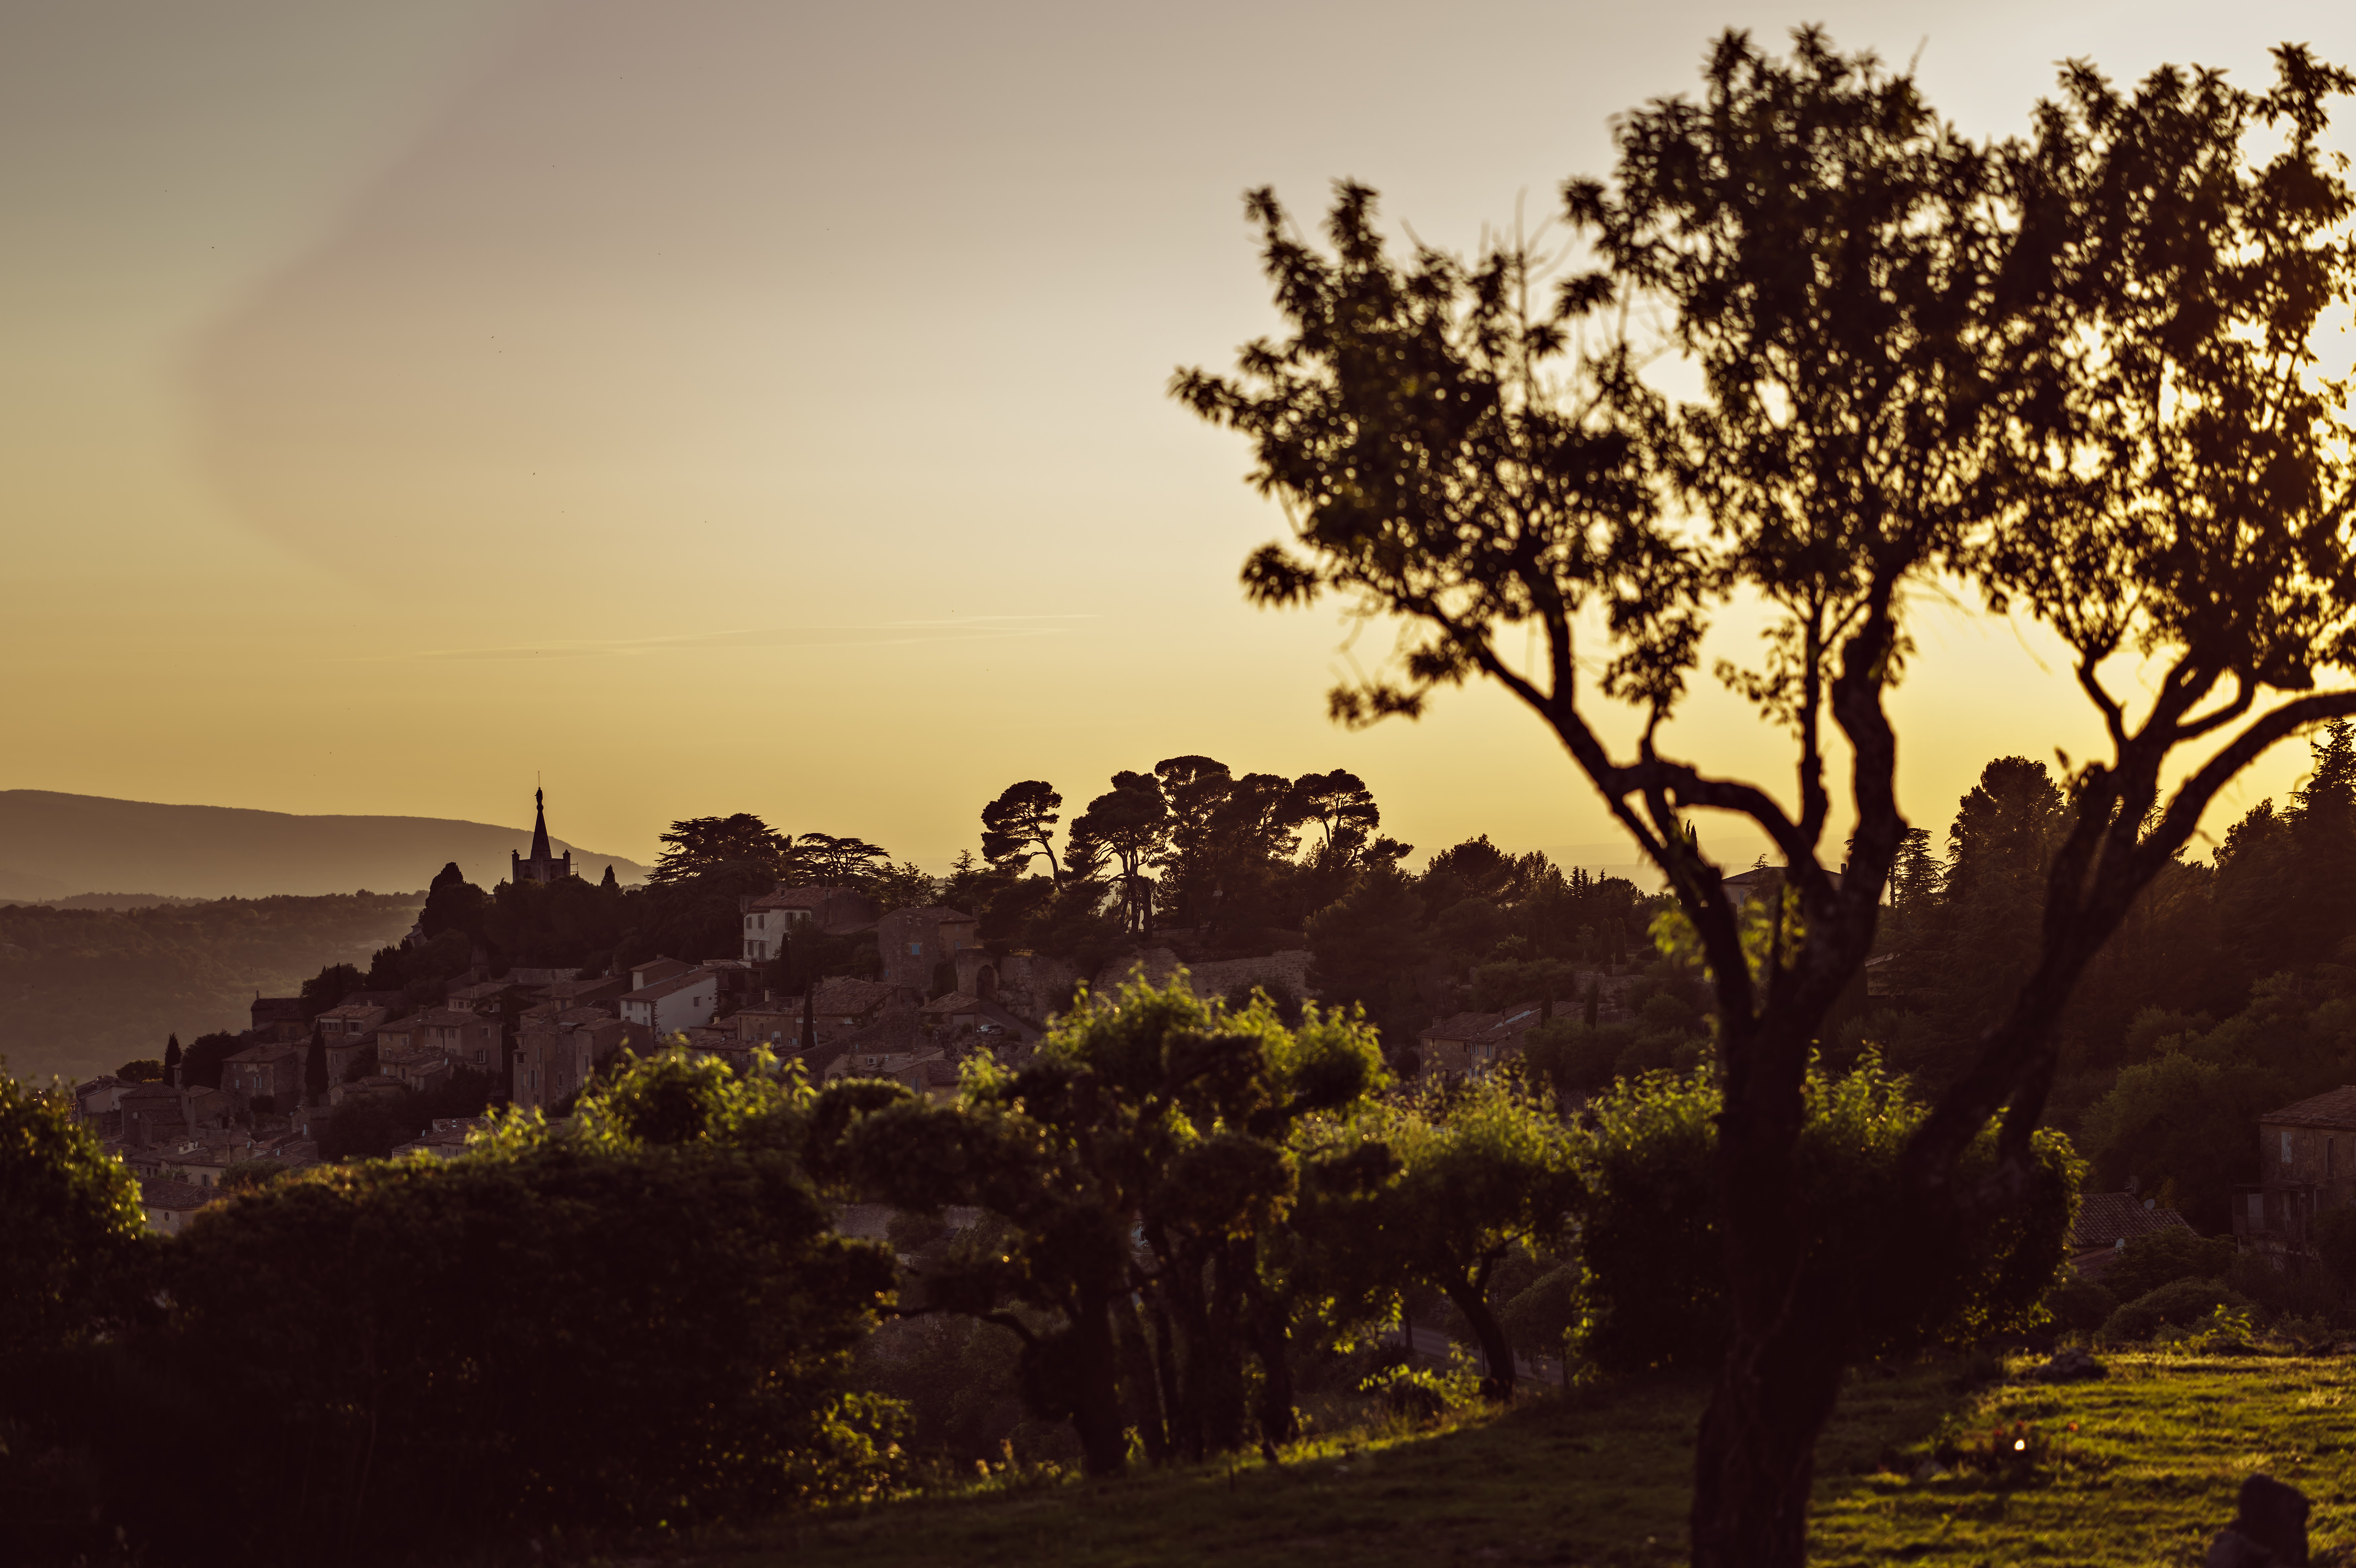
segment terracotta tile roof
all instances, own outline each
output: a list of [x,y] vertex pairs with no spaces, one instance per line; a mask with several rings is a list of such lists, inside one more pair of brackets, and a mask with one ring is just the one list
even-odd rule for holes
[[2263,1123],[2356,1129],[2356,1086],[2342,1086],[2280,1109],[2262,1113],[2258,1119]]
[[830,898],[842,895],[858,895],[859,889],[846,885],[802,885],[778,887],[770,893],[753,898],[748,908],[758,909],[813,908]]
[[704,970],[695,970],[655,982],[643,988],[626,993],[623,1001],[652,1002],[712,980],[713,976]]
[[230,1054],[224,1060],[228,1062],[263,1062],[283,1059],[290,1056],[301,1056],[308,1049],[305,1045],[286,1042],[252,1046]]
[[1505,1021],[1505,1015],[1497,1013],[1463,1012],[1450,1016],[1419,1032],[1419,1038],[1428,1040],[1468,1040],[1486,1032]]
[[913,1008],[896,1008],[886,1011],[873,1022],[830,1043],[830,1048],[840,1047],[841,1052],[874,1055],[916,1051],[929,1047],[921,1015]]
[[815,1012],[821,1014],[863,1013],[889,1002],[900,989],[884,982],[845,977],[819,981],[812,1004]]
[[2070,1245],[2074,1251],[2111,1246],[2120,1240],[2171,1229],[2191,1230],[2177,1210],[2146,1207],[2144,1201],[2131,1193],[2082,1194],[2080,1212],[2070,1231]]
[[975,1013],[980,1008],[980,999],[969,993],[954,993],[926,1003],[919,1010],[921,1014],[930,1016],[945,1016],[961,1013]]
[[1498,1021],[1482,1033],[1484,1037],[1501,1040],[1514,1037],[1537,1026],[1543,1008],[1539,1002],[1534,1000],[1512,1004],[1496,1016]]
[[152,1208],[191,1210],[202,1208],[221,1197],[220,1190],[177,1179],[157,1176],[141,1178],[142,1203]]

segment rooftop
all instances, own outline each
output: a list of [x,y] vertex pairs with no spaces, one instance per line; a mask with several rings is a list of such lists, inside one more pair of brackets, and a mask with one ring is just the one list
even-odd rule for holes
[[2263,1123],[2356,1129],[2356,1084],[2327,1091],[2278,1110],[2263,1112],[2258,1119]]
[[628,1001],[651,1002],[711,981],[714,978],[709,972],[698,969],[671,976],[626,993],[622,1000]]
[[220,1189],[176,1179],[158,1176],[141,1178],[142,1202],[149,1208],[187,1210],[198,1209],[220,1197]]
[[2190,1226],[2175,1209],[2150,1207],[2131,1192],[2082,1194],[2080,1210],[2069,1234],[2072,1248],[2081,1250],[2111,1246],[2121,1240],[2170,1229],[2190,1230]]

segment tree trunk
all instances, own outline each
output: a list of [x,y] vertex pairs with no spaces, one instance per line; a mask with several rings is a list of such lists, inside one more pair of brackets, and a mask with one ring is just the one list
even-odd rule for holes
[[1108,1301],[1083,1297],[1065,1341],[1074,1360],[1071,1375],[1074,1427],[1082,1447],[1086,1471],[1092,1477],[1118,1476],[1126,1466],[1128,1444],[1119,1391],[1119,1359],[1111,1328]]
[[1730,1324],[1729,1349],[1698,1435],[1691,1519],[1692,1561],[1697,1568],[1799,1568],[1804,1563],[1815,1444],[1832,1409],[1846,1357],[1847,1303],[1807,1268],[1807,1236],[1794,1157],[1804,1118],[1803,1092],[1808,1039],[1786,1018],[1778,1030],[1753,1032],[1726,1052],[1727,1085],[1715,1163]]
[[1487,1371],[1481,1387],[1483,1397],[1505,1403],[1512,1400],[1516,1378],[1513,1350],[1485,1297],[1484,1278],[1451,1281],[1443,1286],[1446,1295],[1470,1323],[1482,1349]]
[[[1262,1371],[1257,1412],[1263,1453],[1272,1457],[1277,1449],[1300,1436],[1290,1359],[1290,1318],[1282,1304],[1270,1300],[1255,1273],[1248,1277],[1248,1310],[1252,1326],[1252,1348]],[[1253,1243],[1237,1243],[1249,1250]]]
[[1844,1359],[1830,1333],[1801,1325],[1765,1337],[1738,1337],[1728,1357],[1699,1430],[1691,1527],[1694,1568],[1802,1568],[1806,1559],[1808,1516],[1815,1444],[1837,1397]]
[[1142,1439],[1149,1465],[1165,1466],[1171,1459],[1171,1446],[1153,1355],[1133,1296],[1125,1298],[1114,1308],[1115,1334],[1128,1394],[1128,1406]]

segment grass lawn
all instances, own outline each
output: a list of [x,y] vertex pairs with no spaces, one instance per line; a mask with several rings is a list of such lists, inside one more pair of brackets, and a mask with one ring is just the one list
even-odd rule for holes
[[[1430,1433],[1312,1439],[1276,1466],[1258,1462],[1018,1491],[989,1488],[878,1507],[863,1515],[783,1525],[691,1549],[697,1563],[906,1568],[1006,1563],[1060,1565],[1263,1564],[1668,1563],[1681,1561],[1692,1434],[1703,1394],[1696,1381],[1652,1381],[1573,1397],[1537,1398],[1503,1416],[1466,1419]],[[2116,1354],[2105,1381],[2052,1387],[2018,1381],[1960,1389],[1951,1365],[1857,1376],[1820,1453],[1815,1561],[1828,1565],[1902,1561],[1958,1563],[2191,1564],[2231,1513],[2241,1477],[2260,1468],[2302,1488],[2317,1504],[2309,1532],[2319,1549],[2356,1541],[2356,1437],[2344,1359]],[[1994,1467],[1974,1461],[2002,1424]]]

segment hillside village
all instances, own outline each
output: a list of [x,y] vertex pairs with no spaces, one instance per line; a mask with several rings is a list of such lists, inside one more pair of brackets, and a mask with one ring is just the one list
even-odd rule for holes
[[[319,1163],[326,1132],[338,1115],[373,1101],[429,1098],[474,1085],[477,1099],[562,1119],[579,1092],[619,1055],[674,1046],[743,1069],[763,1049],[822,1080],[851,1076],[891,1079],[937,1101],[954,1098],[961,1063],[979,1051],[1017,1064],[1080,983],[1107,992],[1135,977],[1160,987],[1181,976],[1196,995],[1242,1004],[1257,992],[1290,1009],[1320,999],[1306,948],[1184,961],[1192,933],[1181,928],[1084,972],[1068,960],[984,943],[975,914],[943,903],[884,909],[874,893],[854,886],[780,883],[766,893],[739,896],[739,950],[691,960],[660,956],[603,972],[477,962],[434,983],[433,991],[351,989],[336,995],[253,998],[250,1023],[220,1061],[218,1084],[200,1083],[176,1059],[155,1078],[107,1073],[74,1086],[80,1114],[139,1177],[149,1227],[172,1233],[241,1184]],[[1492,1010],[1460,1010],[1419,1031],[1414,1070],[1435,1077],[1490,1073],[1519,1056],[1525,1037],[1554,1015],[1553,996],[1513,999]],[[871,944],[880,973],[827,975],[790,994],[764,984],[796,933]],[[1590,1000],[1591,1021],[1623,1018],[1633,966],[1607,964],[1561,974],[1559,990]],[[511,854],[510,880],[545,887],[573,877],[570,855],[552,854],[542,804],[529,851]],[[455,1156],[481,1117],[435,1116],[389,1154]],[[404,945],[422,948],[430,939],[413,928]]]
[[[1208,958],[1195,930],[1166,926],[1094,964],[986,940],[977,913],[940,901],[887,907],[869,884],[787,881],[736,897],[735,951],[576,967],[500,963],[478,949],[466,968],[395,988],[252,999],[248,1027],[222,1045],[207,1082],[178,1061],[137,1064],[75,1085],[80,1114],[138,1177],[149,1228],[171,1234],[240,1186],[334,1158],[332,1127],[389,1102],[458,1112],[417,1116],[381,1153],[455,1157],[495,1104],[562,1121],[583,1089],[621,1055],[676,1046],[741,1069],[764,1050],[822,1082],[848,1077],[887,1079],[940,1103],[954,1100],[962,1064],[979,1052],[1017,1066],[1080,984],[1106,993],[1134,978],[1160,987],[1181,976],[1195,995],[1241,1004],[1257,993],[1287,1010],[1323,1000],[1315,953],[1301,942]],[[1623,1033],[1661,1014],[1662,989],[1639,962],[1601,956],[1590,963],[1473,965],[1436,994],[1467,1004],[1414,1029],[1412,1049],[1393,1050],[1395,1070],[1433,1082],[1512,1073],[1547,1078],[1563,1021]],[[2257,1113],[2258,1180],[2233,1186],[2229,1232],[2244,1250],[2284,1264],[2313,1256],[2316,1216],[2356,1200],[2356,1088],[2340,1088]],[[2076,1273],[2095,1282],[2129,1239],[2161,1229],[2190,1230],[2172,1197],[2126,1174],[2124,1191],[2087,1193],[2071,1242]],[[507,886],[576,884],[570,854],[554,854],[541,803],[530,846],[511,853]],[[776,985],[797,936],[855,956],[858,972],[816,975],[791,992]],[[1868,966],[1867,1004],[1904,1004],[1909,955],[1893,950]],[[1738,904],[1779,889],[1781,873],[1764,866],[1727,878]],[[432,942],[420,921],[402,945],[412,952]]]

